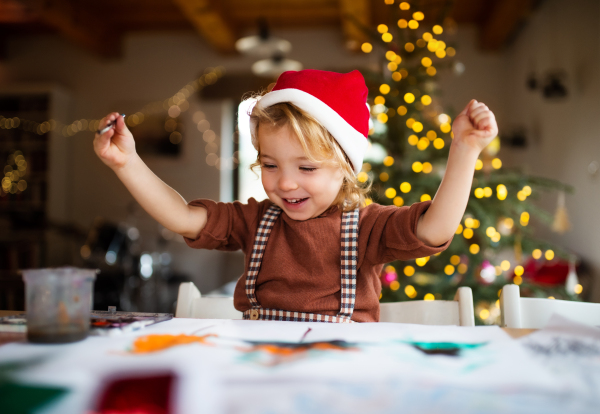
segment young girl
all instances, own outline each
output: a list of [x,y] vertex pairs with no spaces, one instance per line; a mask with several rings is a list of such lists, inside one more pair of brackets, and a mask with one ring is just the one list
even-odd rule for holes
[[112,113],[102,120],[101,127],[113,121],[116,127],[95,137],[94,148],[96,153],[117,175],[144,209],[165,227],[183,236],[190,247],[231,251],[240,249],[246,254],[245,271],[236,284],[233,305],[249,319],[338,322],[376,322],[379,318],[380,273],[384,264],[396,260],[406,260],[432,255],[447,248],[463,216],[470,192],[476,161],[480,152],[498,134],[494,114],[485,105],[472,100],[453,122],[454,136],[444,177],[434,199],[404,207],[371,205],[364,207],[365,190],[357,181],[367,143],[369,113],[366,105],[367,91],[362,75],[357,71],[344,74],[314,70],[282,73],[272,91],[261,97],[251,112],[252,141],[259,153],[254,167],[260,167],[263,186],[268,196],[268,200],[227,203],[219,203],[203,198],[189,203],[152,173],[136,153],[134,140],[119,113]]

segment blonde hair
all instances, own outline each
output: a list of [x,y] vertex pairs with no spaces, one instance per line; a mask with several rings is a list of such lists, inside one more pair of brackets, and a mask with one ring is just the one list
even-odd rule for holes
[[339,192],[332,205],[336,205],[346,212],[365,205],[365,199],[371,187],[371,182],[360,183],[355,175],[350,161],[336,140],[325,127],[321,125],[318,121],[296,106],[288,102],[283,102],[265,108],[255,105],[250,114],[250,119],[252,142],[258,153],[257,160],[249,167],[253,170],[260,165],[260,159],[261,153],[258,141],[258,129],[260,124],[271,127],[280,128],[289,126],[300,144],[307,158],[313,162],[322,162],[340,167],[343,174],[343,182]]

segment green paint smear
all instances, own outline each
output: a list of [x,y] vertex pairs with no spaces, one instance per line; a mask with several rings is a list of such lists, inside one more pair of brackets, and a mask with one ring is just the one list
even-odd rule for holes
[[14,383],[9,383],[0,384],[0,406],[3,412],[14,414],[29,414],[37,411],[52,401],[60,397],[68,392],[66,388],[34,386],[30,386]]
[[441,342],[405,342],[411,345],[427,350],[461,350],[474,349],[478,348],[487,344],[488,342],[471,344],[467,343]]

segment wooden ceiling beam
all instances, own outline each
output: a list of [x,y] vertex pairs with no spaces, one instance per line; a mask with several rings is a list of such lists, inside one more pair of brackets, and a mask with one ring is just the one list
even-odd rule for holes
[[371,21],[371,15],[370,2],[367,0],[339,0],[339,6],[343,32],[346,40],[346,45],[348,49],[356,51],[360,50],[361,45],[368,40],[367,32],[362,28],[369,28]]
[[534,4],[534,0],[498,0],[489,12],[488,19],[481,27],[480,42],[481,49],[495,51],[502,49],[508,43],[518,30],[526,18],[531,14]]
[[196,29],[208,42],[213,47],[220,52],[226,54],[235,52],[235,44],[237,37],[232,25],[228,22],[217,0],[173,0],[175,4],[179,7],[184,15],[192,24]]
[[108,58],[120,57],[121,47],[120,34],[110,27],[106,25],[104,16],[91,14],[85,7],[78,4],[77,0],[17,0],[38,16],[39,21],[56,30],[66,39],[97,55]]

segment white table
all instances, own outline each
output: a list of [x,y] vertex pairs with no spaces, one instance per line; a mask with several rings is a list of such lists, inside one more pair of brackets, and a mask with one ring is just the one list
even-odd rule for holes
[[[82,412],[94,408],[99,392],[107,382],[114,378],[165,373],[173,373],[178,378],[173,408],[176,413],[338,413],[459,412],[463,413],[574,412],[597,412],[600,394],[573,388],[573,380],[590,373],[570,368],[571,382],[562,381],[565,372],[555,369],[557,365],[531,353],[535,346],[550,343],[545,331],[535,332],[524,339],[530,342],[527,348],[497,327],[427,326],[385,323],[344,325],[286,322],[176,319],[148,327],[144,330],[116,337],[90,337],[78,343],[59,345],[37,345],[25,343],[12,343],[0,347],[0,364],[10,361],[39,361],[14,376],[25,384],[49,384],[68,388],[73,391],[45,409],[44,413]],[[173,346],[156,352],[133,353],[135,342],[141,338],[156,344],[156,338],[147,335],[172,335],[164,337],[173,339],[179,335],[203,337],[202,343]],[[303,344],[321,342],[320,346],[306,350],[292,349],[284,344],[299,344],[301,340]],[[599,355],[590,357],[595,368],[600,368],[600,335],[597,342]],[[600,370],[592,371],[592,390],[600,381]],[[430,354],[435,347],[446,353],[454,351],[456,355]],[[584,339],[595,343],[594,331]]]

